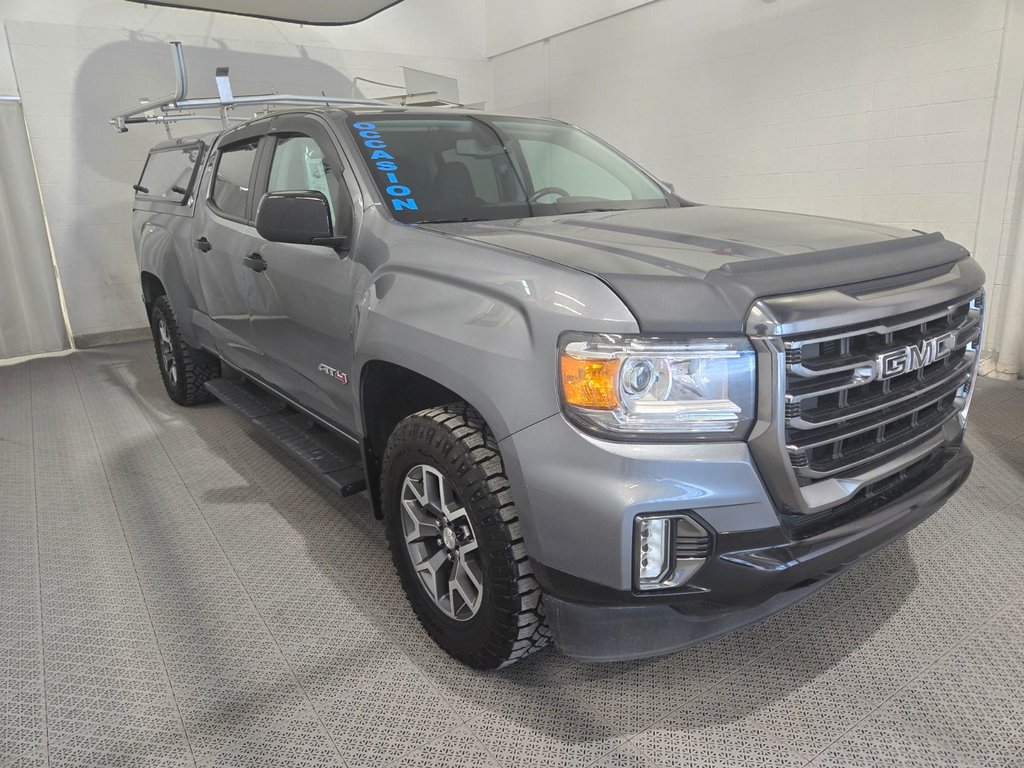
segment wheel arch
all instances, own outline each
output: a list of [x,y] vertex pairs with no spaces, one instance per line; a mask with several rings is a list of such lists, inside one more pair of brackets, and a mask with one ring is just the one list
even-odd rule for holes
[[144,302],[148,319],[152,312],[153,302],[158,298],[167,294],[167,291],[159,277],[150,271],[143,270],[140,275]]
[[382,359],[366,361],[359,371],[359,414],[363,429],[363,453],[367,477],[367,485],[375,517],[382,519],[380,484],[382,467],[381,463],[388,440],[394,429],[404,418],[425,409],[455,402],[465,402],[474,405],[457,392],[429,377],[405,366]]

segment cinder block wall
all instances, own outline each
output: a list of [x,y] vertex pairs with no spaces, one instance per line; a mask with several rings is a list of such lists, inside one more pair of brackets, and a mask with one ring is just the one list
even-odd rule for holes
[[[710,203],[778,209],[936,230],[974,250],[989,274],[992,308],[989,331],[998,328],[1011,251],[1016,175],[1004,172],[1013,155],[1021,159],[1016,133],[1017,110],[1010,108],[1003,131],[993,131],[994,101],[1001,66],[1021,53],[1003,47],[1009,0],[659,0],[509,51],[492,50],[494,107],[515,113],[549,115],[585,126],[620,147],[691,199]],[[983,189],[990,166],[994,168],[985,204],[997,212],[979,232]],[[1019,82],[1004,84],[1001,97],[1021,99]]]

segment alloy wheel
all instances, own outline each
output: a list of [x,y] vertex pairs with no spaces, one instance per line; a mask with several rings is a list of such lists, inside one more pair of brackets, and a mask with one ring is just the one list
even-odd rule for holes
[[405,544],[414,570],[428,596],[445,615],[458,621],[467,621],[478,613],[483,597],[483,574],[477,540],[465,506],[451,484],[440,471],[431,466],[422,464],[409,469],[404,479],[401,494],[402,524]]
[[177,364],[174,357],[173,350],[173,345],[166,321],[162,316],[158,321],[158,330],[160,354],[160,361],[165,371],[172,386],[177,384],[178,376]]

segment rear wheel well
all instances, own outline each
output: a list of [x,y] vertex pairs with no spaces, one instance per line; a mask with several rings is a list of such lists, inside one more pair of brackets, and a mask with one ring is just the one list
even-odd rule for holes
[[429,378],[401,366],[383,361],[371,361],[364,366],[361,377],[361,404],[365,434],[363,450],[368,482],[368,489],[376,518],[381,518],[380,487],[381,463],[388,439],[396,426],[406,417],[425,409],[464,400],[459,395]]
[[144,302],[147,310],[147,317],[151,314],[153,302],[161,296],[166,295],[166,291],[162,283],[157,276],[149,272],[143,271],[141,274],[141,279]]

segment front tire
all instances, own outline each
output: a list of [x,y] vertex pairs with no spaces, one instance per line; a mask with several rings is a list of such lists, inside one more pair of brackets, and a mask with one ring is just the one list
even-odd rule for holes
[[541,592],[528,561],[517,514],[497,443],[479,414],[466,404],[454,404],[418,412],[402,421],[390,437],[383,461],[382,490],[387,532],[393,560],[408,599],[422,625],[439,646],[455,658],[476,669],[493,669],[519,661],[550,642],[550,632],[544,620]]
[[204,388],[205,381],[221,376],[220,361],[204,351],[189,346],[183,339],[173,309],[167,296],[161,296],[154,300],[151,313],[151,326],[158,363],[166,390],[170,398],[179,405],[188,406],[209,402],[215,398]]

